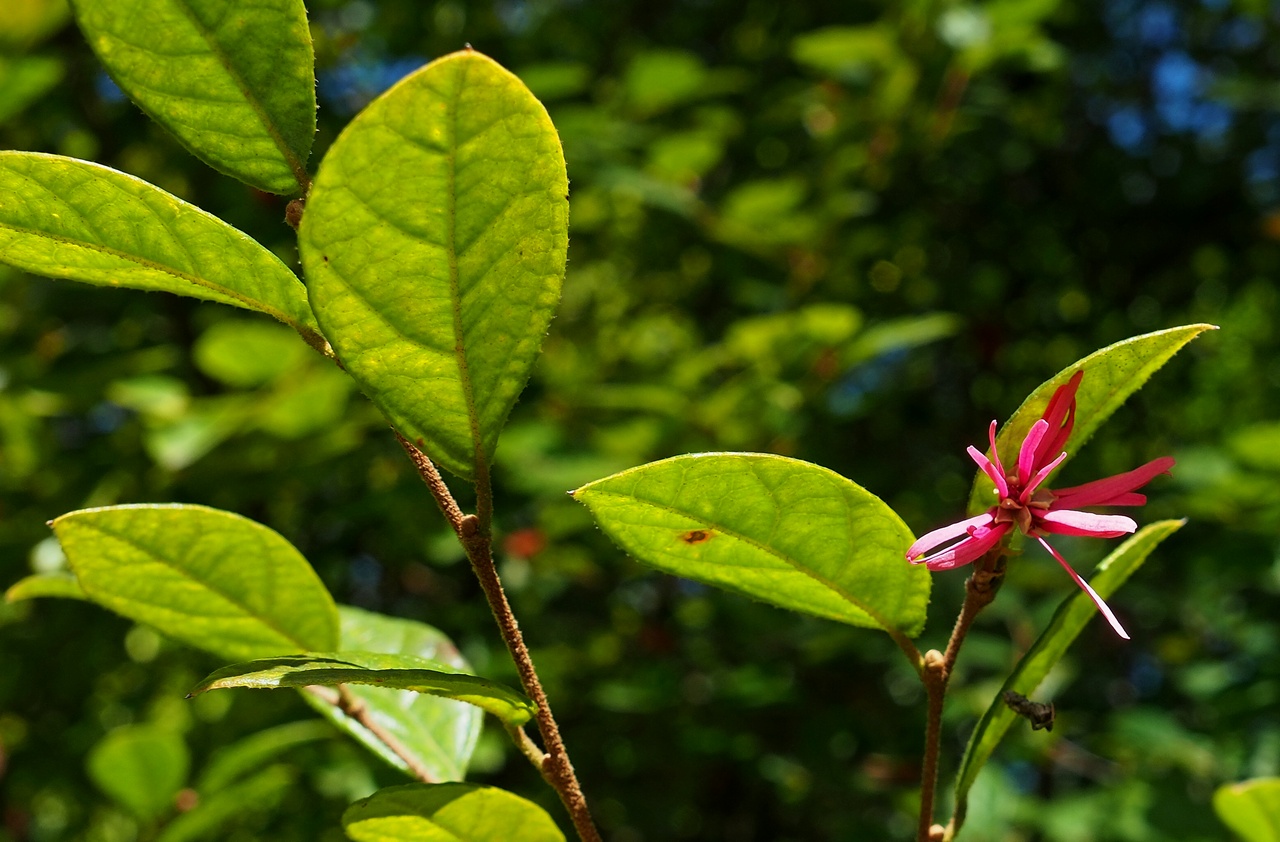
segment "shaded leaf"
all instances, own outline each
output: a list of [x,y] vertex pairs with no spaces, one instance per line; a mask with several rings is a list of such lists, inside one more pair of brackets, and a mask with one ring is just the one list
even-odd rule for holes
[[331,686],[356,684],[428,694],[465,702],[493,714],[509,727],[518,727],[529,721],[536,712],[536,706],[526,697],[504,686],[476,676],[454,672],[445,664],[413,656],[344,651],[337,653],[314,653],[303,656],[262,659],[219,669],[198,684],[189,695],[193,696],[210,690],[236,688],[277,689],[282,687]]
[[[1083,369],[1085,373],[1077,393],[1077,407],[1073,432],[1065,447],[1070,459],[1116,409],[1184,346],[1204,331],[1218,329],[1210,324],[1195,324],[1156,332],[1123,340],[1093,353],[1066,368],[1034,390],[1000,430],[996,438],[1002,464],[1016,464],[1018,449],[1032,426],[1042,415],[1056,389],[1067,382],[1077,370]],[[995,484],[979,469],[975,478],[969,502],[969,513],[977,514],[988,509],[993,498]]]
[[111,732],[93,748],[88,757],[87,768],[90,777],[101,790],[144,821],[149,821],[168,811],[186,779],[190,762],[189,753],[181,737],[166,729],[144,724],[119,727]]
[[314,345],[321,341],[301,282],[275,255],[241,232],[201,210],[139,179],[94,163],[40,153],[0,151],[0,261],[32,273],[105,286],[164,291],[259,311],[290,325]]
[[549,815],[538,806],[505,790],[472,784],[452,783],[435,785],[413,784],[386,788],[350,806],[341,818],[348,837],[357,842],[404,842],[411,840],[437,842],[564,842],[565,838]]
[[5,594],[5,600],[12,602],[44,597],[54,597],[87,600],[88,598],[75,576],[63,573],[54,574],[38,574],[25,577],[9,587]]
[[156,838],[156,842],[187,842],[200,839],[228,839],[227,828],[248,817],[255,817],[276,809],[295,780],[296,772],[285,766],[273,765],[209,795],[201,792],[199,801],[193,809],[176,817],[166,825]]
[[270,323],[237,319],[218,322],[200,335],[193,348],[194,362],[203,373],[229,386],[245,389],[261,386],[285,375],[309,357],[309,353],[288,330]]
[[[355,685],[346,689],[364,703],[375,722],[392,734],[413,754],[418,765],[440,780],[459,780],[463,778],[481,731],[483,713],[479,708],[462,702],[418,693]],[[445,664],[452,670],[469,671],[470,667],[449,638],[433,627],[416,621],[391,617],[346,606],[340,606],[342,649],[413,656]],[[403,771],[410,771],[404,761],[362,725],[331,704],[325,703],[312,694],[304,693],[303,698],[313,707],[388,763]]]
[[64,66],[61,59],[45,56],[15,57],[0,56],[0,123],[4,123],[41,97],[60,82],[64,74]]
[[1280,777],[1254,779],[1221,786],[1214,792],[1213,803],[1214,809],[1218,816],[1238,837],[1246,842],[1280,842]]
[[306,165],[316,128],[314,56],[303,0],[256,0],[250,4],[228,0],[74,0],[76,19],[88,42],[122,90],[150,116],[175,135],[184,146],[215,169],[269,192],[289,194],[306,188]]
[[195,786],[205,804],[208,796],[232,786],[237,780],[263,768],[267,762],[300,745],[332,738],[336,735],[330,724],[316,720],[303,720],[269,728],[218,748],[203,769]]
[[[1010,690],[1029,697],[1063,656],[1071,644],[1097,612],[1097,608],[1084,591],[1078,589],[1061,604],[1043,633],[1022,658],[974,729],[960,766],[956,787],[957,815],[962,815],[969,791],[979,772],[1017,716],[1004,702],[1003,693]],[[1109,598],[1138,569],[1161,542],[1184,525],[1185,520],[1166,520],[1147,525],[1114,550],[1099,564],[1090,580],[1095,591],[1104,599]]]
[[604,532],[637,560],[670,573],[717,586],[786,608],[855,625],[914,635],[923,627],[931,580],[926,569],[908,564],[903,555],[913,536],[899,517],[878,498],[836,473],[809,463],[772,455],[737,453],[715,453],[682,456],[641,466],[583,486],[572,495],[589,508]]
[[474,478],[479,464],[490,464],[501,427],[524,386],[559,298],[567,247],[567,180],[559,139],[543,107],[515,76],[480,54],[468,51],[445,56],[405,78],[356,117],[325,155],[309,198],[300,233],[301,254],[315,310],[345,367],[404,436],[418,443],[439,464],[462,477]]
[[313,650],[330,650],[338,647],[338,618],[335,604],[312,568],[291,544],[271,529],[234,514],[200,506],[172,504],[119,506],[71,512],[51,522],[71,566],[88,598],[114,611],[197,648],[234,660]]

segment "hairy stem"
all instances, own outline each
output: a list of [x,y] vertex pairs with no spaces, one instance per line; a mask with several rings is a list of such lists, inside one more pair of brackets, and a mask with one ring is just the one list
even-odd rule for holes
[[974,572],[966,582],[966,596],[944,654],[936,650],[929,651],[924,657],[922,676],[928,699],[924,754],[922,765],[921,806],[917,837],[918,842],[934,842],[959,829],[953,817],[949,830],[933,824],[933,818],[942,717],[946,692],[960,648],[974,620],[981,611],[994,600],[1005,573],[1004,547],[997,547],[976,562]]
[[519,674],[524,691],[537,706],[537,723],[545,751],[538,751],[522,730],[512,736],[516,744],[558,794],[583,842],[602,842],[596,828],[539,678],[513,612],[504,591],[493,560],[490,527],[492,496],[487,467],[477,472],[477,515],[463,514],[431,460],[398,432],[397,437],[455,532],[466,553],[489,604],[500,632]]

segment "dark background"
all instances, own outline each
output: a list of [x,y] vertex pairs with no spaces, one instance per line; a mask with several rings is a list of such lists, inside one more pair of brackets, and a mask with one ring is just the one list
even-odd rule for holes
[[[888,501],[918,534],[961,514],[974,468],[963,452],[1040,383],[1087,352],[1135,334],[1203,320],[1222,326],[1177,355],[1073,460],[1063,481],[1081,482],[1173,453],[1175,476],[1157,480],[1138,519],[1191,518],[1111,602],[1135,639],[1127,644],[1094,621],[1043,689],[1058,703],[1053,734],[1015,727],[976,786],[965,840],[1224,840],[1208,801],[1219,783],[1280,772],[1280,370],[1276,276],[1280,266],[1280,25],[1270,4],[1253,0],[939,3],[508,0],[504,2],[308,2],[317,50],[320,130],[311,165],[363,104],[405,73],[468,42],[521,75],[546,104],[563,137],[571,182],[571,247],[562,308],[500,446],[496,475],[502,572],[598,819],[611,841],[908,839],[913,833],[925,704],[918,682],[885,635],[803,617],[644,570],[614,549],[564,491],[623,468],[683,452],[723,449],[779,452],[834,468]],[[339,601],[432,623],[452,635],[484,676],[515,682],[476,583],[421,484],[372,407],[304,346],[281,374],[227,374],[241,336],[277,348],[283,329],[243,312],[186,299],[52,281],[0,268],[0,586],[59,564],[45,521],[75,508],[126,502],[192,501],[229,509],[277,528],[308,556]],[[87,604],[49,600],[0,608],[0,840],[135,840],[153,835],[92,785],[84,758],[112,728],[148,721],[183,734],[197,772],[215,747],[309,712],[291,695],[228,693],[185,702],[181,694],[218,663]],[[23,30],[21,14],[48,4],[22,0],[0,12],[0,147],[74,154],[132,173],[215,213],[298,265],[282,202],[211,171],[119,95],[73,25]],[[962,652],[943,734],[942,806],[970,727],[1072,584],[1042,551],[1028,550]],[[290,784],[251,802],[222,839],[342,839],[336,820],[347,802],[402,778],[338,735],[289,754]],[[534,798],[561,816],[550,794],[496,728],[485,733],[472,775]],[[923,648],[943,643],[961,599],[963,572],[937,574]],[[1109,543],[1070,539],[1059,546],[1086,576]]]

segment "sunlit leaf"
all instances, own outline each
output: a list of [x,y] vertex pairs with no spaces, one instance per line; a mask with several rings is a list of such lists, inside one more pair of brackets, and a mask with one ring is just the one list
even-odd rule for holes
[[[1071,644],[1097,613],[1097,608],[1085,592],[1077,590],[1062,603],[1045,630],[1017,665],[975,728],[961,763],[956,786],[957,813],[962,815],[969,791],[978,774],[1017,716],[1003,701],[1003,692],[1012,690],[1029,697],[1063,656]],[[1089,580],[1093,588],[1104,599],[1110,597],[1141,566],[1160,543],[1184,524],[1184,520],[1166,520],[1147,525],[1114,550],[1099,565]]]
[[[1142,335],[1121,341],[1095,352],[1066,368],[1034,390],[1000,430],[997,437],[997,445],[1003,465],[1016,464],[1018,449],[1032,426],[1042,415],[1055,390],[1069,380],[1076,371],[1083,369],[1085,373],[1078,390],[1074,430],[1066,445],[1069,460],[1116,409],[1184,346],[1203,332],[1217,327],[1207,324],[1195,324]],[[983,471],[977,471],[969,502],[969,512],[976,514],[990,508],[995,486]]]
[[185,782],[190,763],[189,753],[181,737],[166,729],[146,724],[120,727],[109,733],[90,753],[87,762],[88,775],[100,789],[144,821],[154,819],[171,808],[175,797]]
[[1214,809],[1220,819],[1244,842],[1280,842],[1280,777],[1254,779],[1221,786],[1214,792],[1213,803]]
[[683,456],[641,466],[583,486],[572,494],[590,509],[605,533],[637,560],[670,573],[711,584],[786,608],[855,625],[915,636],[923,626],[930,585],[928,571],[907,563],[903,554],[914,537],[899,517],[877,497],[832,471],[801,461],[763,454],[714,453]]
[[274,689],[285,687],[328,686],[355,684],[410,691],[461,701],[474,705],[496,716],[507,726],[518,727],[529,721],[536,712],[536,706],[526,697],[504,686],[473,675],[454,672],[445,664],[413,656],[344,651],[337,653],[315,653],[290,657],[261,659],[218,669],[190,691],[192,696],[212,690],[233,688]]
[[399,430],[441,465],[462,477],[474,477],[478,464],[490,464],[500,429],[525,383],[559,298],[567,247],[567,179],[558,137],[543,107],[515,77],[481,54],[468,51],[445,56],[404,79],[357,116],[325,155],[309,198],[300,233],[301,254],[315,311],[347,369]]
[[5,599],[11,603],[35,598],[50,597],[65,598],[85,600],[89,599],[80,585],[75,576],[62,573],[54,574],[38,574],[25,577],[9,587],[5,594]]
[[[481,730],[483,713],[479,708],[459,701],[406,691],[354,685],[346,690],[365,704],[373,721],[396,737],[413,756],[416,763],[438,780],[459,780],[463,778]],[[454,670],[470,672],[470,667],[449,638],[435,628],[420,622],[382,615],[346,606],[340,606],[342,648],[349,650],[411,656],[442,663]],[[406,763],[359,722],[343,713],[339,707],[325,703],[312,694],[304,694],[303,698],[321,713],[390,764],[403,771],[409,771]]]
[[233,660],[338,648],[338,615],[330,595],[306,560],[278,533],[238,515],[200,506],[172,504],[123,506],[84,510],[63,515],[51,523],[82,589],[94,602],[188,644]]
[[0,261],[32,273],[98,285],[162,291],[229,304],[271,315],[298,331],[313,344],[320,342],[303,284],[275,255],[241,232],[201,210],[139,179],[94,163],[48,154],[5,151],[0,152]]
[[191,152],[216,169],[266,191],[287,194],[303,190],[308,182],[306,164],[316,127],[314,60],[310,33],[303,0],[256,0],[250,3],[231,0],[75,0],[76,19],[87,40],[122,90],[151,117],[173,133]]
[[414,784],[385,788],[350,806],[341,818],[347,835],[356,842],[512,842],[564,842],[565,838],[549,815],[540,807],[505,790],[472,784],[453,783],[436,785]]

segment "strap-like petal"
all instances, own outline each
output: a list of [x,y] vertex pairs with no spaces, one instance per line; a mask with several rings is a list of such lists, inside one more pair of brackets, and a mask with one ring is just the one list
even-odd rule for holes
[[1067,457],[1068,453],[1062,452],[1057,458],[1040,468],[1024,487],[1018,499],[1024,504],[1029,502],[1038,488],[1052,471],[1056,469]]
[[1112,538],[1135,532],[1137,527],[1136,522],[1128,517],[1116,515],[1104,515],[1072,510],[1052,510],[1034,518],[1035,526],[1046,533],[1103,538]]
[[992,549],[1013,525],[1007,522],[987,527],[969,527],[969,537],[947,549],[921,559],[931,571],[947,570],[973,562]]
[[1042,538],[1037,539],[1069,574],[1078,586],[1086,592],[1099,610],[1108,621],[1117,634],[1125,640],[1129,640],[1130,636],[1125,630],[1109,607],[1105,602],[1083,578],[1079,576],[1060,554]]
[[1035,455],[1037,464],[1042,464],[1052,455],[1064,450],[1073,429],[1076,409],[1075,397],[1085,371],[1081,369],[1074,373],[1068,382],[1056,390],[1042,416],[1049,426],[1050,431],[1041,442]]
[[968,535],[970,528],[984,527],[990,524],[994,518],[993,514],[989,512],[936,529],[922,536],[913,543],[906,553],[906,558],[914,563],[919,563],[928,552],[950,540]]
[[1093,506],[1112,506],[1143,505],[1146,499],[1144,495],[1130,495],[1137,489],[1145,485],[1160,474],[1168,473],[1175,463],[1173,457],[1165,456],[1152,461],[1134,470],[1073,487],[1053,491],[1055,498],[1050,509],[1076,509]]
[[1034,423],[1023,441],[1020,449],[1017,466],[1017,474],[1019,486],[1025,487],[1037,469],[1035,458],[1038,447],[1049,429],[1049,424],[1043,418]]
[[995,484],[1001,499],[1009,496],[1010,490],[1002,471],[973,446],[968,446],[967,451],[973,460],[980,468]]

